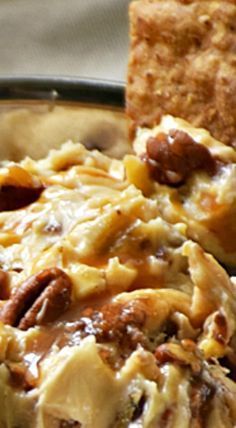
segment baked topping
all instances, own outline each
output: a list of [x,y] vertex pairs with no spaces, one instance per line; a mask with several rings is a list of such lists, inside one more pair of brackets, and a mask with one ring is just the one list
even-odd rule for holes
[[5,323],[19,328],[23,330],[26,330],[31,327],[44,324],[55,320],[65,311],[69,308],[71,301],[71,295],[72,285],[69,278],[61,269],[55,268],[51,268],[42,271],[32,276],[22,283],[9,300],[3,307],[0,313],[0,320]]
[[199,170],[203,170],[212,175],[216,170],[216,163],[208,149],[204,146],[195,142],[186,132],[174,129],[176,130],[170,130],[168,134],[160,133],[155,136],[148,139],[146,149],[147,150],[145,159],[149,167],[152,178],[161,184],[165,184],[173,186],[179,186],[185,182],[192,172]]

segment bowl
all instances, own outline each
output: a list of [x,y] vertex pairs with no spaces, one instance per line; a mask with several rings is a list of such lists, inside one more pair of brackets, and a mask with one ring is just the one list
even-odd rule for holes
[[51,77],[34,76],[30,77],[0,77],[0,141],[1,147],[0,160],[9,159],[17,162],[26,156],[36,159],[46,156],[50,149],[57,149],[66,141],[70,140],[83,143],[88,149],[98,149],[108,155],[120,158],[131,150],[128,142],[127,121],[124,111],[124,84],[119,82],[96,80],[90,80],[67,77]]

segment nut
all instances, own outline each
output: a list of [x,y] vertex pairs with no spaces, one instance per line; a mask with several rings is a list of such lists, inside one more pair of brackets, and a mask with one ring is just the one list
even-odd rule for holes
[[195,142],[186,132],[178,130],[170,130],[169,134],[161,133],[154,137],[150,137],[147,142],[147,151],[145,159],[149,167],[152,178],[161,184],[176,186],[183,184],[192,172],[196,170],[204,170],[210,174],[214,174],[216,170],[216,162],[208,149],[204,146]]
[[27,279],[10,298],[3,308],[0,314],[0,321],[6,324],[25,330],[36,325],[43,325],[49,322],[55,321],[61,314],[67,310],[71,302],[72,283],[68,275],[58,268],[54,267],[54,268],[45,269]]
[[[177,364],[181,366],[187,366],[191,367],[193,373],[198,373],[201,371],[201,367],[202,363],[195,349],[191,350],[184,349],[184,347],[178,344],[169,342],[170,343],[164,343],[158,346],[154,354],[158,363],[162,365],[169,362]],[[193,342],[192,345],[193,347]]]
[[226,346],[230,338],[229,329],[226,315],[221,311],[217,311],[219,312],[216,312],[214,317],[213,320],[214,321],[212,334],[215,340],[216,340],[221,344]]
[[24,207],[38,200],[44,188],[42,185],[33,187],[28,187],[9,185],[4,185],[0,187],[0,212],[5,211],[11,211],[19,209]]
[[146,318],[145,307],[142,303],[137,300],[133,302],[123,305],[115,303],[111,303],[103,306],[99,311],[87,308],[82,312],[82,316],[78,325],[76,326],[82,331],[82,336],[86,336],[87,334],[91,334],[95,335],[97,342],[116,342],[125,346],[130,347],[135,349],[140,341],[144,340],[144,337],[142,333],[142,327],[144,326]]
[[210,385],[210,383],[205,382],[199,378],[197,379],[193,379],[190,391],[190,403],[192,422],[192,427],[202,427],[206,424],[204,423],[207,419],[207,415],[209,410],[211,400],[212,400],[216,392],[214,386]]
[[9,277],[8,272],[4,271],[5,270],[0,269],[0,300],[7,300],[10,296],[9,279]]
[[40,196],[45,187],[38,178],[34,176],[27,171],[23,168],[16,165],[12,165],[5,169],[3,168],[0,172],[0,211],[10,211],[22,208],[36,201]]
[[36,387],[36,379],[32,376],[31,376],[29,371],[28,371],[26,366],[20,362],[7,362],[7,367],[9,371],[10,379],[9,377],[10,385],[15,389],[22,389],[26,391],[28,391]]

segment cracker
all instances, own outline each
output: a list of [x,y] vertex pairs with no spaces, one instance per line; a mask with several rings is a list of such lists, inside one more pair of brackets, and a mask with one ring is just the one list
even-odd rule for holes
[[159,122],[163,114],[167,113],[187,120],[196,126],[206,128],[214,137],[227,144],[236,145],[236,2],[228,0],[218,1],[192,0],[188,1],[172,0],[140,0],[131,3],[130,10],[131,34],[131,47],[127,91],[127,111],[133,122],[133,128],[140,126],[146,126],[151,127]]

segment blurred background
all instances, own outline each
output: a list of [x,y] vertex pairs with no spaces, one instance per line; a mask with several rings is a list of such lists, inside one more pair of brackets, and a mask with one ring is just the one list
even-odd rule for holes
[[110,79],[122,81],[126,80],[126,74],[128,55],[128,10],[129,0],[0,0],[0,76],[12,74],[43,74],[64,75],[95,78]]

